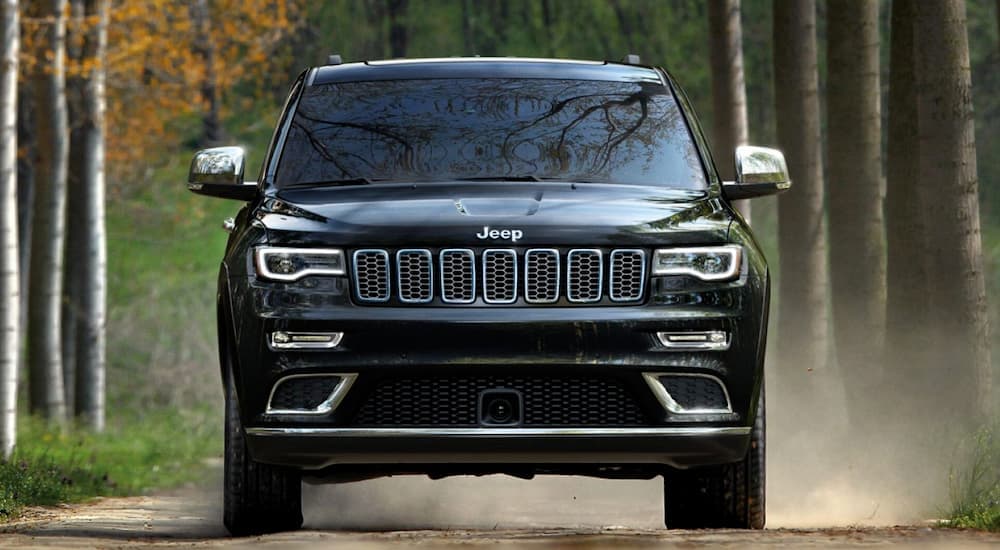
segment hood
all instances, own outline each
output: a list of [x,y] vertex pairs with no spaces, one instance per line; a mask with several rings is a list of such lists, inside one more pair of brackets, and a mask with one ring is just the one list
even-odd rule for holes
[[405,246],[506,247],[559,246],[652,246],[668,244],[703,244],[725,242],[731,215],[718,199],[706,197],[705,192],[611,184],[523,183],[460,183],[380,184],[361,186],[279,190],[256,211],[257,220],[266,227],[270,243],[284,245],[401,247]]

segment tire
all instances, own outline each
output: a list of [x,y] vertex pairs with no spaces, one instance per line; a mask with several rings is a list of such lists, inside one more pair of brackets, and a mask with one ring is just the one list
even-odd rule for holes
[[225,527],[234,536],[258,535],[299,529],[303,523],[301,501],[301,475],[296,471],[256,462],[250,458],[242,425],[240,421],[238,401],[231,369],[227,369],[226,380],[224,498],[223,518]]
[[672,470],[664,475],[664,522],[667,529],[695,529],[716,528],[763,529],[765,522],[765,402],[763,388],[758,402],[756,419],[751,434],[751,445],[744,459],[735,463],[688,470]]

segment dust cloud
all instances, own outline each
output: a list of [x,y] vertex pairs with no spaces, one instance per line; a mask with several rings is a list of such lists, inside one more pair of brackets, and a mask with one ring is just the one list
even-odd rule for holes
[[[947,500],[947,474],[957,451],[905,433],[881,433],[877,420],[858,428],[849,428],[841,388],[832,373],[815,372],[808,375],[830,390],[807,411],[789,409],[776,390],[768,390],[768,527],[882,526],[920,523],[939,516]],[[335,485],[304,486],[306,525],[312,528],[380,531],[438,529],[599,528],[658,529],[662,527],[662,479],[647,480],[605,480],[580,477],[538,476],[532,481],[498,475],[481,477],[467,476],[433,480],[420,476],[402,476]]]
[[[768,410],[767,527],[786,527],[879,526],[917,524],[939,516],[947,502],[949,465],[956,462],[956,451],[949,445],[922,434],[920,426],[901,426],[898,417],[890,424],[876,416],[849,419],[843,387],[835,369],[805,369],[800,373],[783,372],[782,384],[776,371],[768,373]],[[531,481],[497,475],[481,477],[457,477],[435,480],[420,476],[403,476],[336,485],[304,486],[306,527],[323,529],[392,531],[396,530],[447,529],[591,528],[662,529],[662,478],[650,480],[605,480],[580,477],[539,476]]]

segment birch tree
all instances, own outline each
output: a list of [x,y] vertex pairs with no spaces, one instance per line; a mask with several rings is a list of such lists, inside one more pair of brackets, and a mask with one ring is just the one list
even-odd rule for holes
[[38,107],[35,112],[37,125],[38,151],[36,169],[36,192],[32,225],[32,246],[30,262],[31,282],[29,288],[28,340],[29,388],[29,409],[54,422],[65,422],[65,409],[60,338],[60,311],[62,292],[62,262],[65,216],[65,199],[68,158],[68,127],[65,91],[64,57],[66,0],[35,0],[26,3],[26,15],[42,28],[37,39],[31,76],[33,89]]
[[19,261],[18,247],[17,184],[16,162],[17,152],[16,102],[17,93],[19,42],[19,10],[17,0],[2,0],[2,45],[3,57],[0,66],[0,240],[0,341],[0,458],[6,459],[10,457],[16,441],[16,404],[18,369],[20,304]]
[[960,424],[982,417],[989,407],[991,391],[990,333],[985,287],[980,226],[971,80],[965,5],[963,0],[915,2],[916,74],[919,93],[917,102],[919,125],[919,185],[934,192],[934,201],[924,203],[923,214],[931,230],[926,232],[931,261],[928,266],[929,299],[935,321],[927,355],[938,370],[933,382],[936,411],[940,419]]
[[[742,26],[740,20],[740,0],[710,0],[708,4],[709,33],[713,110],[713,141],[717,164],[723,179],[731,181],[735,179],[734,153],[737,146],[746,144],[748,139],[746,89],[744,77],[742,38]],[[742,200],[734,203],[748,222],[751,214],[750,201]]]
[[881,91],[879,85],[879,8],[877,0],[827,0],[827,116],[828,128],[827,151],[827,189],[830,242],[830,261],[834,339],[837,359],[846,387],[851,410],[863,415],[868,406],[877,402],[875,383],[881,370],[885,323],[885,258],[881,182]]
[[84,41],[83,56],[89,62],[83,90],[82,155],[83,188],[78,206],[84,235],[84,252],[79,271],[79,284],[82,289],[79,313],[76,325],[76,368],[75,414],[94,430],[102,431],[105,423],[106,294],[105,169],[105,91],[107,32],[109,12],[109,0],[84,0],[85,14],[90,24]]
[[815,0],[775,0],[773,25],[776,123],[779,146],[785,151],[791,178],[795,183],[791,191],[778,198],[780,269],[778,328],[778,349],[782,373],[777,382],[785,387],[800,389],[812,385],[808,380],[814,370],[826,366],[828,349],[827,266],[827,244],[823,220],[824,186],[821,157]]

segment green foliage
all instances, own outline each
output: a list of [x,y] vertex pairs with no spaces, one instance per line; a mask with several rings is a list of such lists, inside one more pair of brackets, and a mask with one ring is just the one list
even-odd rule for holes
[[76,428],[71,435],[52,430],[40,420],[25,416],[21,419],[18,445],[10,461],[0,461],[0,522],[16,517],[24,507],[80,501],[93,497],[140,494],[150,489],[176,486],[209,475],[205,458],[221,454],[220,414],[206,406],[185,411],[157,410],[115,418],[105,433],[95,434]]
[[1000,455],[1000,422],[996,422],[993,426],[982,429],[972,438],[972,447],[965,467],[958,471],[952,471],[950,476],[951,488],[951,507],[948,524],[957,527],[983,529],[993,531],[1000,531]]

